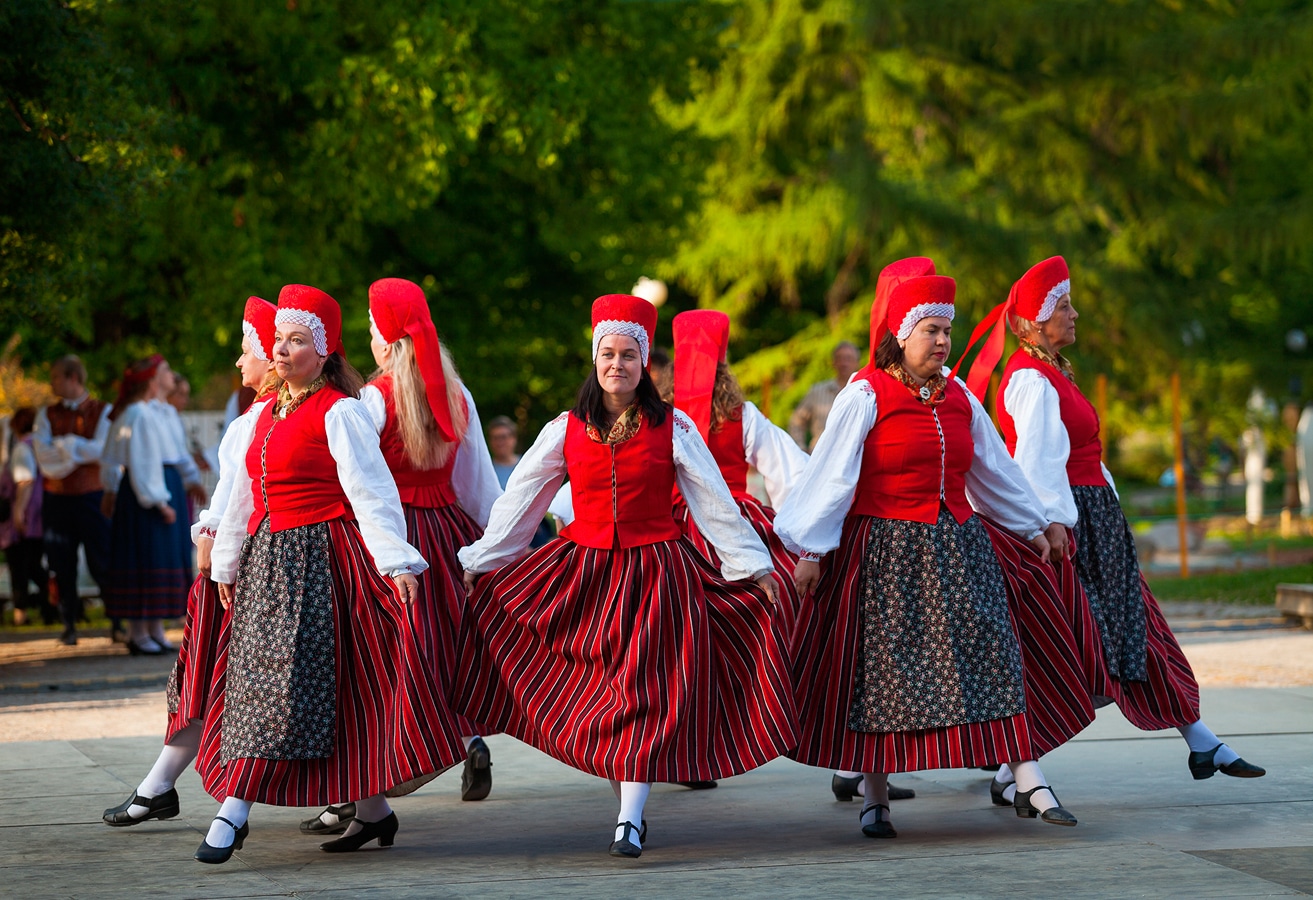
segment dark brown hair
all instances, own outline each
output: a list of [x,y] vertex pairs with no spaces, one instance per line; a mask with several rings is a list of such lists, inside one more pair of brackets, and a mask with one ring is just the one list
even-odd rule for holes
[[877,347],[875,355],[875,367],[882,370],[893,364],[902,364],[904,357],[903,348],[899,346],[897,339],[892,332],[886,332],[882,337]]

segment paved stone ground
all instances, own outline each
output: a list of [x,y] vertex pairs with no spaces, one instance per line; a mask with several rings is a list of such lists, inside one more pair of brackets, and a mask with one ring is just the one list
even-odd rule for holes
[[8,814],[0,820],[0,878],[11,897],[544,897],[909,896],[1224,897],[1313,895],[1313,633],[1262,623],[1195,619],[1173,621],[1202,682],[1205,719],[1246,757],[1269,768],[1267,778],[1190,780],[1179,736],[1138,732],[1111,708],[1075,740],[1044,759],[1045,773],[1081,825],[1068,829],[1022,819],[989,803],[986,772],[941,770],[897,776],[895,782],[917,788],[918,798],[894,805],[897,840],[873,842],[860,835],[857,803],[835,803],[828,789],[829,773],[780,760],[704,793],[658,785],[647,808],[651,836],[641,860],[614,860],[606,855],[615,808],[609,787],[502,735],[491,738],[496,783],[487,801],[461,803],[457,771],[394,803],[402,828],[395,848],[330,857],[295,828],[308,811],[257,806],[247,847],[224,866],[205,867],[190,859],[216,809],[190,770],[181,781],[182,816],[127,829],[107,829],[98,817],[133,788],[157,754],[163,725],[162,679],[169,661],[86,656],[0,665],[0,795]]

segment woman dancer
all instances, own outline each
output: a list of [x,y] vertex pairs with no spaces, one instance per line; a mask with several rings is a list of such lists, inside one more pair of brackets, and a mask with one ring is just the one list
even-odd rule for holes
[[[1071,302],[1069,269],[1060,255],[1034,265],[1012,288],[1006,301],[995,308],[977,328],[971,341],[995,329],[970,371],[967,386],[981,398],[1003,349],[1005,322],[1022,342],[1008,360],[996,399],[996,413],[1008,448],[1026,474],[1051,523],[1046,533],[1065,567],[1074,567],[1077,594],[1082,594],[1097,628],[1074,630],[1087,642],[1092,693],[1113,699],[1130,722],[1142,730],[1178,729],[1190,748],[1187,765],[1194,779],[1210,778],[1218,771],[1234,777],[1260,777],[1266,771],[1242,759],[1200,719],[1198,686],[1188,662],[1139,569],[1133,539],[1118,500],[1111,474],[1103,464],[1098,414],[1076,385],[1071,365],[1060,352],[1075,341],[1076,311]],[[1003,768],[991,788],[996,801],[1003,802],[1012,790],[1010,772]]]
[[[794,741],[792,697],[777,618],[769,605],[778,597],[770,555],[738,511],[713,459],[687,417],[663,404],[646,370],[658,314],[647,301],[626,294],[598,297],[592,307],[594,369],[583,383],[575,409],[548,423],[514,472],[503,497],[495,504],[485,538],[459,552],[472,592],[462,630],[454,700],[471,719],[507,732],[580,770],[610,779],[621,804],[610,855],[637,858],[646,839],[642,811],[653,781],[702,781],[747,771],[783,753]],[[559,538],[517,561],[567,473],[576,516]],[[669,510],[675,483],[722,560],[721,577],[687,544]]]
[[[185,614],[189,586],[193,580],[189,528],[186,516],[188,491],[204,496],[196,466],[185,454],[180,460],[174,453],[170,429],[151,404],[171,388],[175,377],[163,357],[157,355],[137,362],[125,371],[117,400],[109,416],[112,427],[102,459],[103,509],[111,518],[111,553],[104,594],[106,615],[128,620],[129,635],[127,645],[131,654],[157,655],[174,647],[165,640],[162,621]],[[129,489],[119,490],[125,478]]]
[[[804,475],[776,517],[775,528],[787,547],[801,555],[795,574],[803,605],[792,646],[802,740],[791,756],[807,764],[865,772],[865,802],[859,819],[865,836],[895,838],[886,796],[887,772],[1011,762],[1023,789],[1015,798],[1017,814],[1065,825],[1077,824],[1044,781],[1028,715],[1023,650],[1009,611],[1008,588],[990,537],[968,500],[1029,541],[1040,556],[1049,551],[1036,500],[994,432],[986,414],[962,386],[940,374],[949,349],[955,285],[951,278],[920,274],[934,267],[927,259],[897,262],[881,273],[872,331],[873,362],[840,392]],[[1062,662],[1043,658],[1044,667]]]
[[182,643],[166,689],[168,716],[165,742],[153,767],[127,800],[103,813],[105,824],[116,827],[131,826],[150,819],[171,819],[180,813],[176,780],[197,755],[223,616],[215,583],[211,579],[211,549],[236,477],[245,470],[244,456],[254,424],[276,384],[270,377],[274,337],[275,306],[260,298],[251,296],[246,302],[242,323],[242,352],[236,363],[244,387],[257,391],[257,400],[225,433],[219,449],[219,478],[209,508],[203,511],[190,531],[196,548],[198,574],[188,596],[187,618]]
[[[376,282],[369,289],[372,353],[380,371],[359,394],[381,438],[381,451],[397,484],[406,519],[408,542],[419,550],[431,567],[419,577],[419,600],[411,606],[412,626],[425,642],[429,655],[440,663],[439,677],[444,714],[455,716],[445,705],[456,654],[455,640],[466,598],[456,551],[481,537],[492,505],[502,492],[483,436],[474,400],[460,379],[445,346],[440,344],[422,288],[410,281],[390,277]],[[492,787],[490,753],[476,726],[457,716],[454,724],[467,746],[462,780],[462,800],[484,800]],[[355,813],[353,804],[327,807],[320,815],[300,823],[303,834],[326,834],[344,832]],[[441,773],[437,771],[389,791],[389,797],[409,793]]]
[[245,473],[237,478],[212,553],[212,572],[227,612],[197,764],[206,788],[222,805],[195,857],[204,863],[224,863],[245,840],[251,804],[320,805],[356,801],[356,815],[343,837],[321,846],[328,851],[354,850],[372,839],[390,847],[399,826],[383,794],[392,787],[434,772],[464,751],[441,708],[436,679],[437,664],[412,628],[409,608],[426,561],[405,540],[405,516],[367,411],[356,398],[362,381],[341,352],[341,311],[332,297],[313,287],[290,284],[279,293],[273,363],[282,383],[274,400],[259,413],[245,457]]

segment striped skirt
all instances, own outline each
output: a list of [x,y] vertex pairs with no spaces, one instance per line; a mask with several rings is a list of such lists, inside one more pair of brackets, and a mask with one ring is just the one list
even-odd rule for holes
[[167,525],[158,510],[141,506],[125,470],[111,523],[110,556],[103,591],[106,615],[114,618],[143,619],[177,618],[186,613],[189,589],[194,577],[187,498],[181,477],[176,467],[164,466],[164,474],[176,520]]
[[165,744],[171,743],[177,734],[194,721],[202,721],[206,715],[224,615],[216,584],[202,574],[194,580],[189,596],[184,633],[166,689],[168,714]]
[[[793,580],[797,558],[787,550],[773,530],[774,510],[750,495],[736,495],[735,499],[743,516],[755,530],[770,553],[775,569],[777,583],[780,589],[779,610],[784,635],[791,635],[795,623],[800,603]],[[674,507],[673,514],[694,549],[719,571],[721,561],[713,546],[704,538],[682,498]]]
[[717,779],[750,770],[784,753],[795,741],[793,698],[779,619],[758,586],[725,580],[683,539],[618,550],[590,549],[560,537],[521,560],[482,578],[468,604],[462,628],[454,696],[455,706],[472,719],[502,730],[585,772],[612,779],[643,782]]
[[[1115,632],[1133,634],[1143,628],[1144,680],[1112,677],[1100,628],[1084,637],[1091,649],[1086,654],[1095,657],[1090,676],[1094,692],[1112,698],[1128,721],[1141,730],[1151,731],[1187,725],[1199,720],[1199,687],[1185,656],[1137,564],[1133,538],[1111,487],[1073,487],[1079,518],[1073,535],[1074,563],[1064,564],[1081,589],[1079,596],[1084,602],[1091,594],[1105,599],[1100,609],[1106,619],[1113,611],[1134,601],[1138,606],[1131,624],[1104,623]],[[1142,615],[1144,624],[1134,621]]]
[[[852,515],[846,520],[840,546],[822,562],[822,577],[816,590],[804,600],[791,646],[801,738],[791,757],[805,764],[852,771],[897,772],[939,768],[973,767],[1035,758],[1078,733],[1095,716],[1063,610],[1052,605],[1059,592],[1043,579],[1042,564],[1026,544],[1007,534],[1017,545],[1000,540],[995,526],[981,518],[1001,563],[1011,620],[1021,652],[1026,712],[998,719],[921,730],[881,733],[855,731],[848,727],[861,651],[862,566],[876,518]],[[1035,563],[1017,567],[1023,546]]]
[[[197,767],[207,791],[218,800],[233,796],[250,801],[287,806],[338,804],[380,793],[447,768],[465,757],[459,727],[440,694],[439,663],[425,646],[434,630],[432,605],[401,603],[389,580],[378,574],[355,522],[337,518],[329,522],[281,532],[269,538],[249,537],[243,550],[235,601],[223,619]],[[225,740],[225,726],[241,729],[229,738],[250,740],[247,724],[277,702],[317,709],[314,703],[296,697],[264,696],[245,687],[239,696],[251,696],[266,709],[226,707],[230,683],[247,685],[269,677],[269,672],[229,670],[244,660],[261,658],[260,623],[234,621],[244,615],[243,596],[265,584],[281,582],[273,567],[279,545],[295,538],[295,532],[323,528],[327,534],[328,633],[320,645],[331,645],[331,696],[327,721],[287,722],[288,753],[241,756],[232,755],[233,740]],[[292,694],[304,694],[322,684],[322,678],[297,679],[288,682]],[[300,628],[288,609],[281,612],[288,631]],[[311,755],[323,735],[327,741],[326,755]],[[289,635],[270,636],[270,643],[287,642]],[[265,602],[276,605],[279,598],[271,595]]]

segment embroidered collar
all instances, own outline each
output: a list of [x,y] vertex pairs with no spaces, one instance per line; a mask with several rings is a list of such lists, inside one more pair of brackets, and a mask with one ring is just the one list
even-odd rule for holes
[[625,409],[618,417],[605,435],[592,423],[585,424],[586,433],[590,439],[596,442],[606,444],[617,444],[628,440],[638,433],[642,423],[641,407],[636,402]]
[[1070,361],[1059,353],[1053,353],[1038,345],[1028,342],[1022,342],[1021,347],[1031,357],[1055,367],[1070,381],[1074,382],[1074,374]]
[[902,383],[922,404],[932,407],[939,405],[946,398],[947,379],[941,372],[934,375],[926,381],[924,385],[918,384],[914,378],[904,370],[900,363],[892,363],[884,371]]
[[285,419],[301,405],[309,397],[327,384],[327,378],[321,374],[305,389],[293,397],[289,388],[285,382],[278,387],[274,411],[275,418]]

